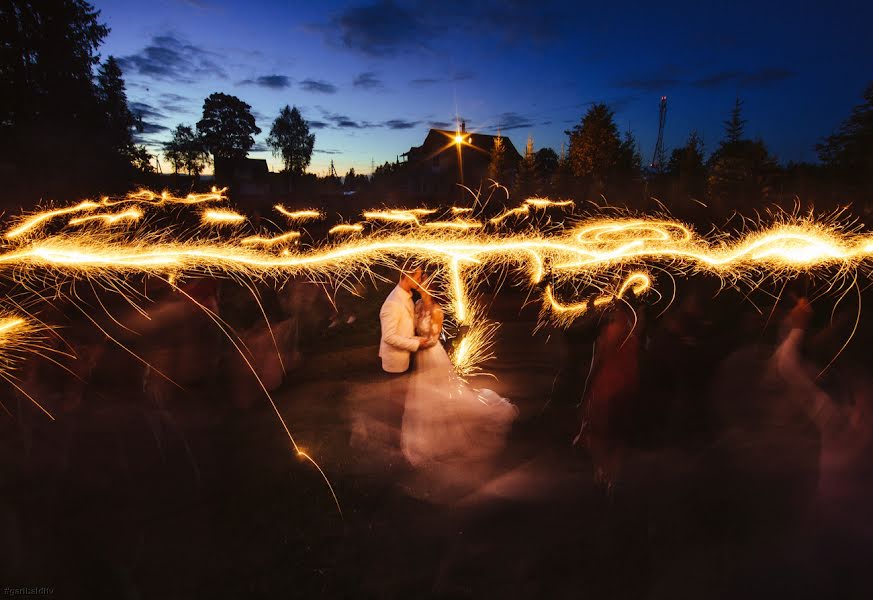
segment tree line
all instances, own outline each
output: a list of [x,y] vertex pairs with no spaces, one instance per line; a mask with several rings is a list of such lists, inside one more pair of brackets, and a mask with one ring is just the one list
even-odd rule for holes
[[[68,197],[122,191],[147,179],[158,163],[136,139],[145,123],[130,107],[119,62],[111,55],[102,61],[98,51],[109,31],[92,5],[83,0],[9,0],[0,5],[0,164],[5,183],[0,193],[19,204],[48,197]],[[496,136],[487,177],[510,185],[516,196],[545,195],[583,199],[612,198],[618,200],[658,198],[671,202],[693,201],[726,210],[756,206],[790,194],[813,196],[820,200],[867,202],[873,200],[873,84],[869,85],[861,101],[835,133],[824,137],[816,147],[820,163],[780,165],[763,140],[748,138],[739,97],[725,123],[724,134],[707,157],[703,139],[694,131],[655,168],[644,168],[638,144],[632,132],[619,132],[612,110],[605,104],[593,104],[567,134],[567,144],[558,152],[550,148],[535,149],[531,138],[518,165],[507,162],[503,138]],[[216,92],[204,100],[201,120],[194,124],[178,124],[160,150],[175,172],[197,176],[216,161],[243,159],[254,146],[254,136],[261,133],[249,105],[235,96]],[[298,108],[286,105],[273,120],[266,142],[286,173],[300,180],[315,178],[306,172],[311,162],[315,138]],[[385,162],[368,176],[349,171],[342,180],[333,173],[319,180],[323,187],[376,194],[395,193],[408,177],[409,164]]]

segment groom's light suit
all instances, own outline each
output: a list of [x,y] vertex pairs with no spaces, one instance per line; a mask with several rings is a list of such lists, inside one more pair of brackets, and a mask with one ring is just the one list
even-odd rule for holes
[[409,367],[411,353],[418,351],[420,342],[415,336],[414,313],[414,306],[411,293],[403,289],[398,285],[390,293],[383,304],[380,311],[381,337],[379,355],[381,357],[383,370],[388,373],[404,373]]

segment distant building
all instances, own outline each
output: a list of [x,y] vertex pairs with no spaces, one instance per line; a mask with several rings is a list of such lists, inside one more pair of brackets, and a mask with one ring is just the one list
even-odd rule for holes
[[[468,132],[463,121],[459,131],[430,129],[422,145],[412,148],[402,155],[406,160],[406,172],[408,176],[408,195],[417,200],[450,201],[461,197],[465,194],[458,184],[462,183],[474,190],[486,182],[495,136]],[[513,174],[521,156],[508,137],[501,135],[505,149],[504,157],[507,174]],[[505,185],[509,185],[511,181],[500,181]]]
[[290,192],[290,180],[281,174],[270,173],[266,159],[243,158],[239,159],[227,159],[217,158],[214,163],[215,185],[219,187],[227,187],[230,195],[234,202],[242,208],[263,212],[271,210],[273,204],[288,197]]

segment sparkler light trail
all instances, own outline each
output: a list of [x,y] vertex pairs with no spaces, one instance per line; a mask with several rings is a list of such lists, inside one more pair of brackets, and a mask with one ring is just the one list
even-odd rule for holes
[[110,226],[123,221],[136,221],[142,218],[143,214],[142,211],[135,207],[123,211],[115,213],[109,213],[97,214],[74,218],[68,221],[68,225],[72,226],[95,221],[102,221],[104,225]]
[[[485,223],[460,217],[477,211],[463,208],[366,211],[363,216],[383,223],[352,223],[335,224],[328,232],[332,237],[313,246],[299,245],[300,231],[254,235],[239,232],[189,231],[174,222],[147,220],[145,210],[156,211],[176,203],[183,210],[196,210],[199,204],[225,200],[223,190],[181,198],[141,190],[117,200],[84,201],[70,207],[51,209],[26,216],[5,233],[6,244],[0,250],[0,267],[9,278],[41,295],[40,285],[46,280],[103,282],[105,289],[122,289],[128,275],[154,276],[172,282],[189,275],[224,276],[241,279],[302,277],[338,283],[374,274],[375,267],[395,267],[412,258],[438,270],[437,286],[444,291],[448,324],[459,332],[451,357],[461,377],[477,373],[490,356],[498,324],[488,321],[486,311],[476,302],[475,289],[492,273],[512,274],[517,285],[542,292],[541,321],[565,326],[592,308],[625,299],[630,291],[639,296],[651,288],[654,268],[672,275],[712,274],[727,282],[747,282],[752,285],[767,279],[784,279],[800,273],[824,274],[835,287],[840,280],[857,281],[858,272],[873,255],[873,236],[826,220],[787,218],[741,236],[701,236],[681,222],[663,218],[613,218],[566,215],[563,223],[540,225],[532,209],[572,209],[572,202],[532,198]],[[0,377],[17,387],[10,375],[15,358],[37,347],[30,319],[20,314],[0,314]],[[229,209],[208,208],[199,214],[206,225],[241,225],[247,217]],[[120,227],[80,227],[90,222],[109,225],[126,220],[144,220],[134,235]],[[318,210],[290,211],[277,205],[277,210],[290,219],[320,218]],[[513,215],[531,217],[522,232],[505,226]],[[126,211],[97,213],[93,211],[123,203],[134,203]],[[238,344],[213,312],[208,314],[239,350]],[[149,233],[147,225],[161,222],[161,227]],[[64,223],[58,216],[77,215]],[[337,234],[357,234],[337,240]],[[298,454],[312,460],[294,444]],[[50,412],[33,400],[50,417]]]
[[290,211],[280,204],[274,206],[275,210],[289,219],[294,220],[300,220],[319,219],[324,217],[320,211],[309,209],[294,211]]
[[243,245],[254,245],[271,246],[299,239],[302,233],[296,231],[292,231],[284,234],[277,235],[272,237],[266,237],[258,235],[246,237],[241,239],[240,242]]
[[338,224],[330,229],[328,232],[329,234],[348,233],[355,233],[363,231],[363,226],[360,224]]
[[246,220],[245,216],[230,210],[224,209],[210,209],[202,212],[202,219],[203,223],[211,225],[239,224]]
[[[501,227],[507,216],[528,214],[531,208],[572,208],[572,201],[555,202],[544,198],[531,198],[490,221],[496,228],[486,230],[481,222],[464,219],[427,221],[438,209],[392,209],[365,212],[363,217],[385,219],[387,224],[364,235],[309,247],[288,247],[301,233],[287,232],[271,236],[230,234],[226,237],[183,237],[170,227],[132,239],[114,231],[72,230],[48,231],[43,225],[57,216],[130,201],[154,205],[178,202],[191,204],[224,199],[222,192],[182,199],[140,191],[116,201],[85,202],[32,215],[4,234],[15,243],[0,253],[0,268],[12,269],[23,278],[42,270],[68,277],[118,277],[131,273],[177,276],[204,273],[253,278],[297,276],[342,279],[411,258],[424,260],[442,268],[442,277],[449,303],[447,311],[458,325],[469,329],[467,341],[460,340],[454,353],[459,370],[469,373],[487,352],[484,345],[472,342],[489,338],[483,334],[484,318],[469,297],[471,281],[486,272],[520,266],[523,277],[519,283],[533,288],[549,271],[550,283],[543,291],[544,318],[564,325],[589,308],[623,296],[629,286],[640,293],[651,285],[645,265],[657,263],[677,274],[707,272],[726,280],[752,281],[829,268],[843,274],[859,267],[873,252],[873,237],[810,219],[785,220],[737,239],[700,236],[681,222],[660,218],[588,218],[542,229],[532,222],[523,234]],[[625,274],[622,288],[582,302],[571,299],[587,286],[602,289],[608,273]],[[237,224],[245,221],[245,216],[227,209],[207,209],[201,214],[209,224]],[[363,234],[363,223],[334,225],[328,234]],[[84,217],[109,221],[109,213],[73,218],[77,225]],[[110,216],[142,215],[139,206]],[[629,268],[643,269],[638,275],[627,276]],[[287,216],[318,211],[286,211]],[[468,211],[451,207],[447,211],[457,214]],[[411,221],[420,226],[395,228]],[[274,245],[286,245],[282,252],[275,252]]]

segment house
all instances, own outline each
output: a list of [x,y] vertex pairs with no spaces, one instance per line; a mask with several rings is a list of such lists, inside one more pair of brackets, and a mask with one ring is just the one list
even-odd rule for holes
[[221,188],[226,187],[235,204],[248,210],[262,213],[271,211],[274,203],[287,200],[291,191],[290,179],[286,175],[269,172],[267,161],[263,159],[246,158],[233,159],[223,158],[216,158],[214,163],[215,185]]
[[[421,201],[445,202],[460,199],[466,192],[457,184],[461,184],[476,190],[482,183],[487,184],[489,166],[496,136],[467,132],[463,121],[458,131],[430,129],[422,145],[412,148],[402,155],[406,160],[406,172],[408,176],[408,193],[414,199]],[[506,136],[500,136],[504,143],[505,178],[510,180],[522,156]],[[508,186],[510,181],[504,180],[499,182]]]

